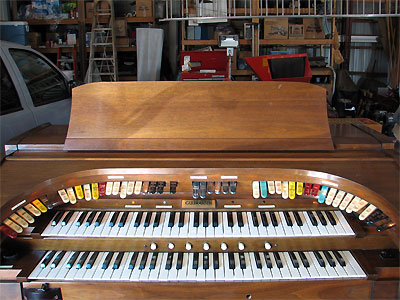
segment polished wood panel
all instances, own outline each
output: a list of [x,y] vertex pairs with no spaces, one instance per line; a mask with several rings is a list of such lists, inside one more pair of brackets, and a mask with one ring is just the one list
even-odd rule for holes
[[67,150],[194,150],[200,151],[255,150],[333,150],[326,113],[325,90],[314,85],[291,82],[123,82],[108,83],[104,82],[79,86],[73,90],[71,117],[65,146]]

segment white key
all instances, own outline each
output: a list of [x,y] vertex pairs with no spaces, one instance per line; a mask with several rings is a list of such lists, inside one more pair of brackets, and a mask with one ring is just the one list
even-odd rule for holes
[[332,227],[336,228],[335,229],[338,235],[346,235],[346,232],[340,222],[336,214],[332,211],[331,210],[331,215],[332,215],[336,222],[336,225]]
[[120,198],[124,199],[125,197],[126,199],[127,194],[128,182],[126,181],[122,181],[120,191]]
[[224,235],[223,217],[223,213],[221,212],[217,212],[218,220],[218,226],[214,229],[215,231],[215,237],[223,237]]
[[106,190],[105,195],[109,196],[110,195],[112,194],[113,182],[107,182],[106,185]]
[[168,256],[168,253],[164,253],[161,264],[160,269],[159,276],[158,280],[161,281],[168,281],[169,270],[167,270],[165,269]]
[[225,271],[224,264],[224,254],[222,253],[217,253],[219,262],[219,268],[215,270],[215,280],[218,281],[223,281],[225,278],[225,274],[224,269]]
[[113,181],[112,191],[112,195],[118,195],[118,194],[120,190],[120,184],[122,184],[118,181],[114,182]]
[[143,212],[139,225],[137,228],[135,235],[135,236],[139,238],[139,237],[143,237],[145,229],[147,229],[144,226],[145,216],[146,218],[146,214],[147,213]]
[[[354,278],[358,278],[359,276],[353,268],[346,256],[341,252],[343,251],[337,251],[342,257],[346,265],[343,268],[349,277]],[[336,263],[337,262],[338,264],[338,262],[335,256]]]
[[238,212],[232,212],[233,225],[232,230],[234,238],[235,237],[239,237],[243,236],[241,234],[241,229],[238,224],[237,213]]
[[254,279],[252,267],[252,266],[248,251],[247,253],[246,251],[244,254],[245,259],[246,267],[247,268],[243,269],[243,279],[247,281],[253,280]]
[[335,265],[335,269],[338,274],[340,278],[347,278],[349,277],[347,273],[344,269],[339,263],[336,259],[333,253],[331,252],[333,251],[328,251],[332,257],[335,262],[336,266]]
[[354,271],[355,271],[358,276],[363,278],[367,276],[355,259],[351,254],[350,251],[340,251],[340,252],[344,258],[345,256],[347,260],[352,267]]
[[188,237],[193,238],[197,237],[197,229],[198,228],[194,227],[194,212],[190,212],[189,215],[189,224],[188,233]]
[[61,251],[57,251],[50,261],[46,267],[42,269],[40,273],[38,274],[37,279],[48,279],[52,277],[48,275],[54,270],[50,268],[52,263]]
[[142,186],[142,181],[136,181],[134,190],[134,194],[136,195],[140,195]]
[[232,237],[233,235],[232,228],[228,226],[228,223],[227,212],[223,212],[223,225],[224,237]]
[[65,276],[65,280],[74,280],[75,276],[79,269],[76,268],[77,264],[79,261],[82,255],[84,255],[85,252],[81,252],[76,260],[69,270],[67,274]]
[[160,220],[159,221],[159,225],[153,229],[153,237],[162,237],[162,233],[165,220],[166,213],[165,212],[161,212]]
[[156,216],[156,212],[152,212],[151,217],[149,222],[149,226],[145,228],[145,230],[143,236],[146,237],[153,237],[154,225],[154,220]]
[[311,232],[311,235],[314,236],[321,236],[321,234],[318,228],[318,226],[314,226],[311,221],[309,217],[307,212],[303,211],[305,212],[302,212],[304,217],[305,217],[306,222]]
[[213,214],[212,212],[208,212],[208,227],[206,227],[206,237],[209,238],[214,238],[215,234],[215,232],[212,221],[212,214]]
[[[292,227],[287,225],[286,219],[285,218],[283,212],[280,212],[278,213],[281,220],[281,223],[283,227],[285,232],[285,236],[288,237],[294,236],[294,233]],[[292,223],[294,220],[295,219],[292,219]]]
[[[259,226],[258,225],[259,236],[262,237],[272,236],[276,235],[275,230],[273,230],[271,229],[272,234],[269,233],[270,226],[266,227],[263,224],[261,218],[260,212],[256,212],[256,214]],[[270,222],[269,225],[271,224]],[[267,219],[268,221],[268,218]]]
[[[72,226],[76,226],[75,225],[77,219],[80,214],[80,212],[76,211],[78,212],[74,212],[74,213],[71,217],[69,221],[66,226],[61,226],[61,228],[59,232],[58,231],[57,236],[66,236],[68,231],[69,231]],[[62,220],[63,219],[60,219],[60,223]]]
[[205,270],[205,281],[215,281],[215,273],[213,265],[213,255],[212,253],[208,253],[209,257],[209,268]]
[[354,195],[350,194],[352,193],[347,193],[343,200],[342,201],[339,206],[339,209],[344,210],[345,210],[348,205],[352,200],[354,196]]
[[342,212],[338,211],[334,211],[333,213],[335,214],[339,221],[346,233],[346,235],[355,235],[354,231],[352,229],[343,215]]
[[309,263],[309,267],[308,269],[311,278],[316,279],[320,278],[321,276],[318,272],[314,262],[314,260],[312,260],[311,255],[314,255],[310,252],[303,252],[307,259]]
[[[111,231],[112,227],[109,226],[111,220],[114,214],[118,212],[111,212],[108,216],[107,220],[106,221],[102,231],[101,234],[102,237],[109,236]],[[104,218],[105,218],[107,214],[106,214]]]
[[139,281],[148,281],[148,279],[150,272],[150,264],[153,253],[149,253],[145,263],[144,265],[144,269],[142,269],[139,277]]
[[135,252],[128,252],[130,253],[125,253],[126,259],[126,260],[123,267],[121,263],[122,270],[121,277],[120,275],[120,280],[126,281],[130,279],[131,274],[132,270],[128,268],[132,257],[134,253]]
[[[275,228],[277,236],[286,236],[285,227],[284,227],[281,219],[279,213],[275,212],[272,212],[275,214],[278,224],[278,226],[277,227],[271,226]],[[272,226],[272,223],[271,224]]]
[[69,228],[69,229],[65,234],[65,236],[76,236],[76,233],[79,228],[78,227],[77,225],[76,227],[76,222],[80,217],[80,215],[84,212],[79,212],[75,219],[74,219],[72,223],[71,221],[72,217],[70,220],[70,221],[72,224]]
[[179,232],[180,228],[178,226],[179,221],[179,217],[180,213],[178,212],[175,213],[174,223],[173,228],[172,226],[170,236],[173,237],[179,237]]
[[[134,225],[138,212],[131,212],[132,214],[131,220],[126,234],[126,237],[135,237],[136,232],[137,228]],[[125,226],[127,226],[126,224]]]
[[139,281],[139,279],[141,271],[139,268],[141,260],[142,260],[143,252],[140,252],[138,255],[135,265],[131,272],[131,275],[129,279],[131,281]]
[[245,226],[241,227],[241,231],[242,237],[249,237],[251,236],[249,226],[249,220],[250,222],[252,221],[247,218],[247,213],[245,212],[239,212],[242,214],[243,224]]
[[186,281],[187,277],[188,270],[189,264],[189,253],[184,253],[183,255],[182,268],[178,273],[178,280],[181,281]]
[[203,268],[203,253],[199,253],[198,264],[197,274],[196,277],[196,281],[205,281],[205,270]]
[[86,267],[88,261],[93,253],[94,252],[90,252],[89,254],[82,265],[80,269],[79,268],[75,275],[74,280],[84,280],[84,276],[87,270]]
[[257,268],[257,265],[255,257],[253,252],[249,253],[248,253],[252,270],[253,278],[255,280],[260,280],[264,279],[263,276],[261,269]]
[[[126,236],[131,223],[132,222],[133,212],[129,212],[124,226],[119,228],[118,237],[124,237]],[[121,216],[122,218],[122,215]]]
[[119,281],[121,277],[124,270],[125,264],[126,266],[128,255],[130,253],[125,252],[122,258],[118,269],[114,269],[114,271],[112,275],[111,280],[115,281]]
[[328,262],[325,256],[322,251],[319,251],[319,252],[321,256],[325,262],[325,269],[327,272],[329,277],[332,278],[338,278],[338,275],[335,269],[336,268],[331,267]]
[[100,213],[101,212],[96,212],[95,216],[92,223],[87,227],[84,225],[86,229],[85,230],[83,234],[84,237],[91,237],[93,234],[93,232],[95,228],[94,223],[95,225],[95,221]]
[[[282,279],[292,279],[293,277],[292,271],[293,267],[292,263],[289,257],[289,262],[286,258],[286,257],[283,252],[279,252],[279,256],[280,256],[282,262],[283,268],[280,268],[281,276],[282,274]],[[296,277],[298,273],[295,273],[295,278],[298,278]],[[273,253],[269,254],[272,255],[272,254]]]
[[[86,271],[84,275],[84,280],[87,280],[92,279],[98,268],[100,264],[102,264],[103,261],[105,257],[105,252],[100,252],[98,255],[91,268],[86,270]],[[89,258],[90,260],[90,256],[89,254]],[[101,266],[100,267],[101,269]]]
[[173,255],[171,268],[168,273],[168,281],[174,281],[178,280],[178,270],[176,269],[178,257],[178,253],[174,253]]
[[121,228],[120,226],[119,228],[119,223],[124,213],[125,212],[119,212],[119,214],[114,225],[111,230],[109,234],[110,237],[118,237],[120,236],[119,232]]
[[[37,277],[43,269],[41,268],[41,264],[45,259],[50,252],[51,254],[51,251],[47,251],[43,257],[31,273],[28,278],[31,279],[37,279]],[[49,265],[48,266],[49,268]]]
[[300,227],[302,231],[304,236],[311,236],[312,234],[310,229],[303,212],[302,211],[298,211],[298,213],[300,217],[301,221],[302,219],[303,226]]
[[127,185],[127,187],[126,194],[128,195],[132,195],[134,193],[135,181],[129,181]]
[[224,259],[224,265],[225,281],[230,281],[235,280],[234,270],[229,268],[229,260],[228,253],[223,253]]
[[319,275],[321,279],[325,279],[330,278],[329,274],[328,274],[326,269],[324,268],[326,267],[321,267],[314,253],[312,252],[308,252],[308,259],[309,257],[312,261],[314,266],[319,274]]
[[327,225],[325,226],[327,230],[329,235],[338,235],[336,230],[335,229],[335,228],[330,222],[325,212],[323,211],[321,211],[322,215],[323,215],[327,222]]
[[60,263],[58,269],[59,267],[59,271],[54,277],[54,279],[63,280],[64,280],[67,273],[68,273],[69,269],[67,269],[66,265],[69,260],[74,253],[74,251],[67,251],[63,259]]
[[[160,236],[165,237],[169,237],[171,232],[171,228],[169,227],[168,226],[169,221],[171,212],[166,212],[165,214],[165,218],[163,224],[162,223],[163,228],[162,231],[162,235]],[[161,224],[160,225],[161,227]]]
[[[288,213],[292,220],[293,224],[292,228],[294,236],[303,236],[303,233],[300,226],[299,227],[294,216],[293,212],[288,212]],[[303,224],[302,228],[304,226]]]
[[251,212],[246,212],[247,220],[249,231],[249,236],[252,237],[257,237],[261,236],[259,234],[258,227],[254,226],[252,218],[252,216]]
[[[196,281],[196,277],[197,273],[195,269],[193,269],[193,253],[189,253],[188,260],[187,276],[187,280],[190,281]],[[163,271],[162,269],[161,272]]]
[[281,259],[283,256],[284,258],[285,259],[287,268],[288,268],[291,275],[291,279],[295,279],[297,280],[302,279],[298,269],[293,266],[292,260],[291,260],[288,252],[280,252]]
[[298,270],[302,279],[312,278],[311,277],[311,276],[309,272],[308,273],[308,268],[305,267],[302,260],[301,259],[299,253],[295,252],[293,252],[296,257],[298,262],[299,262],[299,266]]
[[163,258],[163,256],[166,254],[164,253],[158,253],[157,260],[156,258],[155,268],[152,270],[150,270],[149,279],[151,281],[157,281],[159,277],[159,274],[161,270],[161,265]]
[[329,234],[327,230],[326,226],[322,225],[322,224],[320,220],[315,211],[312,212],[314,216],[318,223],[318,229],[322,236],[328,236]]
[[330,189],[326,197],[325,202],[326,205],[331,205],[335,197],[337,190],[336,188],[330,188]]
[[275,185],[274,181],[267,181],[268,187],[268,192],[271,194],[275,194]]
[[[271,260],[272,264],[272,268],[270,270],[273,278],[276,279],[281,279],[282,277],[280,270],[277,266],[277,264],[275,260],[275,258],[272,252],[269,252],[269,256]],[[282,257],[282,253],[280,253],[281,258]]]
[[234,255],[235,266],[234,273],[234,280],[243,280],[244,278],[243,270],[241,269],[240,264],[239,254],[237,253],[232,254]]
[[67,260],[69,256],[69,251],[66,251],[64,255],[59,263],[57,267],[53,268],[52,269],[48,275],[47,279],[56,279],[59,272],[63,269],[65,269],[65,267]]
[[[109,217],[110,213],[111,212],[106,212],[104,215],[103,219],[102,219],[100,224],[98,225],[100,226],[95,226],[92,235],[94,237],[100,237],[103,230]],[[96,218],[93,223],[94,224],[96,220]]]
[[67,213],[68,212],[60,212],[63,214],[61,218],[55,227],[51,225],[53,221],[56,217],[58,213],[57,212],[46,227],[42,234],[40,235],[45,236],[51,236],[55,235],[60,231],[62,226],[61,225],[62,220]]
[[[84,236],[84,234],[87,228],[85,225],[85,223],[90,214],[90,212],[88,212],[83,221],[81,225],[79,226],[77,232],[76,230],[75,236],[79,236],[80,237]],[[76,223],[77,219],[76,219],[73,226],[76,226]],[[73,217],[72,215],[72,217],[71,220]]]
[[205,228],[203,225],[203,212],[200,212],[199,215],[199,226],[197,230],[197,237],[200,238],[205,238],[206,229]]
[[[188,212],[184,212],[184,219],[183,228],[182,226],[179,230],[179,237],[188,237],[189,227],[189,219],[190,213]],[[182,211],[181,213],[183,213]]]
[[252,182],[253,198],[257,199],[260,198],[260,192],[259,181],[254,181]]
[[[102,259],[97,266],[97,267],[93,275],[92,280],[103,280],[103,275],[105,271],[106,270],[101,267],[103,267],[103,263],[105,259],[109,253],[110,252],[104,252],[103,258]],[[108,268],[112,267],[110,266],[110,264]]]
[[262,266],[261,271],[263,275],[263,279],[270,280],[273,278],[271,271],[271,269],[267,267],[264,255],[262,252],[259,252],[260,259],[261,263]]

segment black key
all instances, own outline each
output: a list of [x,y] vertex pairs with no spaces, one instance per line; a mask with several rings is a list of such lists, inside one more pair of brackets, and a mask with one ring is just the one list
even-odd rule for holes
[[278,226],[278,222],[276,216],[274,212],[269,212],[269,213],[271,220],[272,223],[274,227],[277,227]]
[[177,271],[178,270],[182,269],[183,259],[183,252],[179,252],[178,255],[176,267]]
[[152,214],[152,212],[147,212],[145,219],[144,224],[143,226],[145,227],[149,227],[150,222]]
[[76,269],[81,269],[84,265],[84,264],[90,253],[91,252],[87,251],[83,253],[79,259],[76,266]]
[[102,269],[107,269],[110,263],[113,256],[114,252],[109,252],[106,257],[104,261],[103,260]]
[[201,183],[200,181],[199,194],[201,199],[204,199],[206,197],[207,189],[207,182],[202,181]]
[[122,216],[119,222],[118,227],[124,227],[128,216],[129,212],[125,211],[127,212],[123,212]]
[[310,219],[313,226],[317,226],[318,224],[318,223],[313,213],[309,211],[307,211],[307,213]]
[[324,216],[321,211],[316,211],[316,213],[318,217],[321,222],[321,223],[323,226],[327,226],[327,222]]
[[53,258],[56,253],[56,251],[51,251],[45,258],[41,263],[41,267],[42,269],[46,267],[47,267],[47,266],[50,262],[52,258]]
[[161,212],[156,212],[156,215],[154,220],[153,227],[158,227],[159,225],[160,220],[161,216]]
[[244,254],[243,252],[240,252],[239,255],[240,268],[242,269],[246,269],[246,264]]
[[278,268],[283,268],[283,265],[282,260],[279,253],[277,252],[273,252],[274,257]]
[[288,212],[285,211],[283,212],[287,225],[291,227],[293,226],[293,223],[291,218]]
[[229,190],[230,194],[235,194],[236,192],[237,182],[235,181],[230,181],[229,184]]
[[338,251],[332,250],[332,252],[334,255],[336,259],[343,268],[344,266],[345,268],[346,264],[344,259]]
[[232,212],[227,212],[228,225],[229,227],[233,227],[233,217]]
[[124,255],[124,252],[119,252],[113,264],[113,267],[114,271],[115,269],[119,269],[122,259]]
[[273,267],[272,265],[272,261],[268,252],[264,252],[264,256],[266,263],[267,267],[271,269]]
[[198,199],[199,197],[199,192],[200,182],[193,181],[192,184],[192,195],[194,199]]
[[128,269],[134,269],[134,267],[135,267],[139,252],[138,254],[138,252],[134,252],[134,254],[132,255]]
[[298,252],[299,255],[305,268],[309,268],[310,266],[309,262],[307,258],[304,253],[305,252],[300,252],[302,251]]
[[171,181],[170,184],[170,194],[174,194],[176,193],[176,189],[178,184],[179,183],[175,181]]
[[150,194],[155,194],[156,192],[156,190],[157,182],[152,181],[152,182],[149,183],[149,187],[148,192]]
[[299,214],[297,211],[294,211],[293,214],[296,222],[298,226],[301,226],[299,227],[303,226],[303,223]]
[[211,254],[213,255],[213,269],[219,269],[219,257],[218,253],[213,252],[215,253]]
[[184,222],[185,212],[180,212],[178,223],[178,227],[182,227],[184,226]]
[[158,252],[154,252],[152,256],[149,268],[151,270],[155,269],[156,261],[157,263]]
[[116,223],[116,221],[118,217],[120,212],[115,212],[112,217],[109,223],[109,227],[114,227]]
[[238,226],[240,227],[244,227],[243,217],[242,212],[237,212],[237,216]]
[[195,252],[193,256],[193,261],[192,268],[196,270],[198,269],[199,253],[197,252]]
[[64,211],[61,211],[57,212],[57,213],[55,217],[52,221],[51,226],[56,226],[59,222],[64,213]]
[[168,223],[168,227],[173,227],[175,222],[175,212],[171,212],[170,215],[170,217]]
[[97,212],[94,211],[90,213],[85,223],[85,226],[88,227],[92,224],[93,221]]
[[141,212],[140,210],[137,215],[134,223],[134,227],[139,227],[139,225],[140,225],[143,214],[142,210]]
[[66,252],[67,251],[61,251],[56,257],[53,261],[50,267],[53,269],[56,268],[64,256]]
[[79,227],[82,225],[88,213],[89,212],[82,212],[75,225]]
[[251,214],[252,218],[253,226],[258,227],[259,225],[258,219],[256,213],[257,212],[252,211]]
[[[69,221],[74,213],[73,211],[69,211],[65,217],[63,219],[61,223],[61,226],[63,226],[67,225]],[[78,226],[80,226],[79,224]]]
[[208,227],[209,225],[208,219],[209,220],[208,212],[203,212],[203,227]]
[[99,252],[94,252],[89,259],[86,267],[87,269],[91,269],[97,258],[99,254]]
[[148,258],[149,252],[144,252],[142,256],[141,263],[140,261],[139,269],[142,270],[146,267],[146,263]]
[[332,226],[338,225],[337,224],[337,223],[335,219],[330,211],[325,211],[325,213],[328,219]]
[[199,227],[199,212],[194,212],[194,219],[193,226],[195,227]]
[[215,212],[215,210],[212,214],[212,221],[213,227],[218,227],[219,223],[218,225],[218,212]]
[[95,227],[101,226],[100,225],[104,217],[106,212],[104,211],[100,212],[100,213],[96,219],[95,223]]
[[215,188],[214,182],[208,182],[207,185],[207,194],[212,194],[214,191],[214,186]]
[[208,268],[209,270],[209,253],[204,253],[203,256],[203,269],[207,270]]
[[164,181],[160,181],[158,182],[157,182],[156,186],[156,190],[158,194],[162,194],[164,190],[164,188],[166,184],[166,182]]
[[173,258],[173,254],[174,253],[170,252],[167,257],[165,269],[168,270],[170,270],[172,266]]
[[293,252],[288,252],[294,268],[299,268],[299,263],[296,257]]
[[254,254],[254,256],[256,263],[257,268],[260,269],[262,268],[262,265],[259,253],[257,252],[252,253]]
[[336,265],[336,264],[333,258],[328,251],[323,251],[323,253],[328,262],[331,267],[335,267]]
[[234,254],[231,252],[228,253],[229,265],[229,269],[235,269],[235,265]]
[[67,269],[71,269],[78,257],[80,253],[81,252],[76,251],[70,258],[67,263],[66,267]]
[[316,258],[318,262],[321,267],[325,268],[325,262],[324,260],[318,251],[314,251],[314,253],[313,251],[314,255]]
[[229,187],[229,183],[227,182],[222,182],[222,193],[224,194],[228,194]]

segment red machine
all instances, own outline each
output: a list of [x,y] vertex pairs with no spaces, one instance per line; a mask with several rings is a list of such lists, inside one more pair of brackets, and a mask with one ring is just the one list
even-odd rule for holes
[[228,58],[225,51],[182,51],[180,56],[181,72],[181,81],[190,80],[228,80],[228,72],[227,68]]
[[312,74],[307,54],[291,54],[289,55],[270,55],[245,58],[246,63],[249,65],[262,81],[286,81],[307,82],[311,82]]

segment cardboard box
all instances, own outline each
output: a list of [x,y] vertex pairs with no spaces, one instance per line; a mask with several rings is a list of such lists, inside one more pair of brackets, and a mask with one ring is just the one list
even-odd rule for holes
[[307,39],[324,39],[325,37],[325,33],[323,30],[322,23],[322,19],[318,18],[305,18],[303,19],[304,31],[304,38]]
[[136,3],[136,17],[152,17],[153,15],[152,0],[137,0]]
[[117,37],[116,40],[116,45],[121,46],[129,47],[131,44],[131,39],[128,37]]
[[121,36],[126,37],[127,35],[127,23],[125,19],[123,20],[115,20],[115,32],[116,36]]
[[41,44],[41,34],[38,32],[30,32],[29,31],[28,36],[29,45],[34,48],[38,48]]
[[93,8],[94,6],[93,2],[86,2],[85,5],[85,18],[93,19],[91,18],[93,18]]
[[264,39],[279,39],[285,40],[283,39],[288,39],[288,18],[265,18],[264,21]]
[[289,39],[304,39],[304,25],[296,24],[289,24]]

